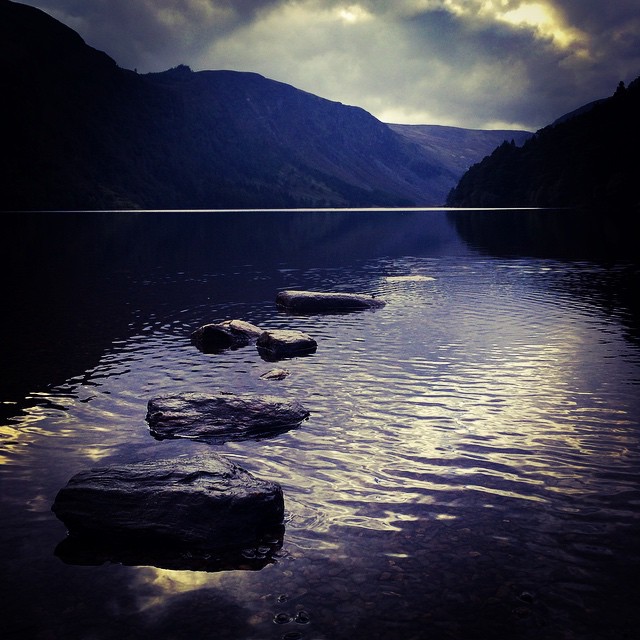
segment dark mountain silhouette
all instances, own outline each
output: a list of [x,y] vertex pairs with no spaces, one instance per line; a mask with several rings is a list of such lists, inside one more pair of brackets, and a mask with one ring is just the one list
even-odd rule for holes
[[621,207],[635,207],[640,205],[640,196],[636,184],[640,166],[637,150],[640,144],[640,77],[625,87],[622,82],[611,97],[590,103],[558,119],[552,124],[540,130],[520,147],[504,142],[489,156],[468,170],[448,196],[447,204],[460,207],[598,207],[609,205]]
[[193,72],[183,65],[162,73],[140,74],[120,68],[109,56],[86,45],[77,33],[36,8],[4,0],[0,0],[0,85],[3,97],[2,136],[3,141],[1,209],[212,208],[441,205],[463,171],[511,133],[478,132],[462,150],[457,147],[461,130],[431,132],[386,125],[362,109],[333,102],[255,74],[226,71]]
[[552,122],[550,126],[556,126],[556,125],[569,120],[577,116],[588,112],[592,109],[597,105],[603,102],[606,98],[596,100],[581,106],[576,109],[561,116]]

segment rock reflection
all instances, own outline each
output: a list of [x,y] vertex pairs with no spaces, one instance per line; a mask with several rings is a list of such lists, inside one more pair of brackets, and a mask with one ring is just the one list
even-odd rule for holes
[[170,545],[165,542],[141,541],[134,538],[109,539],[105,538],[90,538],[71,535],[63,540],[55,549],[55,555],[67,564],[83,566],[97,566],[107,563],[121,564],[127,566],[150,566],[162,569],[213,572],[236,570],[256,571],[276,562],[277,555],[283,544],[285,526],[275,527],[255,541],[255,544],[238,547],[227,547],[216,550],[206,550],[186,545]]

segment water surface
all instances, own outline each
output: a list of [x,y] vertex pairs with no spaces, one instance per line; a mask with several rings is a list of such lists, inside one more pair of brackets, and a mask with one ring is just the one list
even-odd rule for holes
[[[588,219],[575,234],[575,219],[547,212],[392,212],[20,214],[7,219],[3,259],[6,329],[3,347],[1,442],[3,616],[10,638],[198,638],[338,640],[344,638],[632,638],[637,628],[640,513],[639,373],[637,289],[638,267],[620,225],[603,236],[602,219]],[[213,451],[283,487],[286,508],[285,535],[275,562],[258,571],[205,572],[108,563],[97,566],[65,563],[53,554],[66,529],[49,510],[57,492],[78,470],[150,459],[207,457]],[[180,440],[156,441],[144,421],[147,399],[164,393],[223,391],[273,393],[304,402],[312,416],[298,428],[269,439],[227,443],[220,447]],[[202,323],[241,318],[264,328],[301,329],[319,341],[316,353],[277,364],[291,371],[283,381],[260,379],[271,367],[253,347],[205,355],[190,345],[189,334]],[[367,292],[387,301],[383,309],[342,315],[289,315],[275,308],[275,294],[282,288]]]

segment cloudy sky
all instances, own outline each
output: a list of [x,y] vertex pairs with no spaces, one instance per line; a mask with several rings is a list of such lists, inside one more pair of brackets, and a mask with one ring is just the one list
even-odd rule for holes
[[107,52],[120,66],[144,72],[164,70],[185,63],[193,69],[231,69],[256,72],[326,98],[363,107],[384,122],[439,124],[476,128],[520,128],[536,130],[561,115],[592,100],[611,95],[620,79],[627,83],[640,75],[640,2],[634,0],[158,0],[24,0],[28,4],[39,7],[79,32],[88,44]]

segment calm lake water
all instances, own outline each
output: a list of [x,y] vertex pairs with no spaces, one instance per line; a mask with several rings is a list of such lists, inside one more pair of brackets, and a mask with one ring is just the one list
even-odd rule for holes
[[[637,295],[640,272],[625,212],[443,211],[327,212],[2,214],[3,321],[0,441],[2,638],[30,639],[340,640],[345,639],[635,639],[640,621],[640,335]],[[283,487],[286,511],[284,539],[272,563],[260,570],[198,571],[64,561],[53,553],[67,532],[50,510],[56,494],[75,473],[89,468],[153,459],[205,458],[212,451]],[[224,390],[274,394],[302,401],[312,416],[298,428],[269,439],[232,442],[219,446],[179,440],[154,441],[145,422],[147,400],[165,393]],[[242,318],[263,328],[300,329],[318,340],[317,353],[277,363],[291,372],[283,381],[260,379],[274,364],[263,361],[254,346],[206,355],[191,345],[189,335],[200,324]],[[285,288],[372,293],[388,302],[383,309],[342,315],[290,315],[275,308],[275,293]]]

